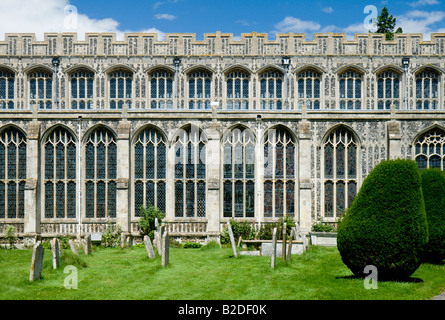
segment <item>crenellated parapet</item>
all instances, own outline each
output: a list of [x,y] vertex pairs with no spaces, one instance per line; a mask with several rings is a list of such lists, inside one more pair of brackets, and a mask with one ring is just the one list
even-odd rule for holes
[[61,56],[112,56],[116,57],[127,56],[260,56],[291,55],[344,55],[435,56],[443,56],[445,52],[445,33],[431,33],[431,40],[425,41],[422,33],[404,34],[395,34],[393,41],[386,41],[384,35],[371,33],[355,34],[353,40],[348,40],[345,33],[315,33],[312,40],[306,39],[306,35],[298,33],[277,33],[274,40],[268,38],[268,34],[255,32],[242,34],[240,39],[235,38],[233,34],[217,32],[204,34],[203,40],[197,40],[195,33],[171,33],[165,34],[165,39],[160,39],[156,33],[125,33],[123,41],[117,40],[116,33],[85,33],[85,40],[79,40],[77,33],[45,33],[43,41],[37,41],[34,33],[9,33],[5,35],[5,40],[0,42],[0,56],[25,56],[30,57]]

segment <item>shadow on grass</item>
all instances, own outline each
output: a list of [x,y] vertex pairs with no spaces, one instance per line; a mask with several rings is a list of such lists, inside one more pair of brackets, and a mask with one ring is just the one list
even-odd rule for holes
[[[408,283],[422,283],[424,282],[422,279],[413,277],[409,277],[409,278],[401,280],[387,279],[378,279],[379,282],[389,282]],[[361,280],[365,280],[365,277],[356,275],[350,275],[348,276],[338,276],[334,278],[339,279],[344,279]]]

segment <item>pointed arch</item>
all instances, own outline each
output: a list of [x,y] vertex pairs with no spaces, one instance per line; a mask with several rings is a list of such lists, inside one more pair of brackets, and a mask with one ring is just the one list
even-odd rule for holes
[[88,65],[84,64],[76,64],[66,69],[65,72],[67,75],[71,75],[72,73],[77,72],[80,70],[85,70],[94,74],[98,73],[97,72],[95,69]]
[[173,74],[175,74],[175,69],[167,65],[162,64],[158,64],[158,65],[151,66],[145,69],[144,70],[143,72],[149,75],[153,74],[153,73],[158,71],[160,70],[164,70]]
[[326,70],[319,66],[314,64],[306,64],[302,66],[295,69],[293,73],[298,76],[300,73],[308,70],[312,70],[317,72],[322,75],[326,73]]
[[323,217],[330,219],[336,219],[342,216],[347,208],[350,206],[358,191],[358,185],[360,173],[359,166],[359,150],[360,146],[352,129],[342,123],[329,129],[322,140],[322,162],[323,190],[324,198],[322,198],[323,208]]
[[115,133],[109,128],[102,124],[91,127],[85,135],[84,151],[85,167],[84,173],[85,187],[85,214],[86,218],[116,218],[117,184],[117,141]]
[[436,123],[426,128],[417,134],[413,141],[413,153],[414,159],[418,165],[419,169],[436,168],[445,169],[445,127],[442,126]]
[[264,191],[264,218],[279,218],[285,216],[295,216],[296,212],[297,194],[297,160],[298,147],[296,137],[288,127],[282,124],[278,124],[271,127],[265,132],[263,141],[264,163],[264,177],[263,181]]
[[172,141],[172,147],[174,150],[174,162],[175,166],[174,173],[174,189],[175,195],[174,214],[176,218],[202,218],[206,217],[206,140],[204,134],[200,128],[190,124],[183,126],[175,132]]
[[265,72],[269,71],[278,72],[284,75],[285,71],[281,66],[272,64],[268,64],[256,70],[254,73],[260,75]]
[[140,217],[140,209],[142,206],[146,208],[153,206],[157,208],[162,212],[166,213],[166,178],[167,156],[167,140],[165,135],[158,127],[151,125],[145,125],[137,131],[132,140],[132,175],[134,179],[134,185],[132,197],[133,209],[133,213],[134,217]]
[[107,131],[112,135],[115,140],[117,140],[117,135],[115,131],[109,126],[101,122],[95,124],[89,128],[84,132],[81,140],[83,145],[84,144],[85,144],[89,138],[92,133],[98,129],[103,129]]
[[345,71],[352,70],[357,72],[361,74],[362,75],[366,74],[366,70],[362,67],[358,66],[354,64],[346,64],[346,65],[339,67],[333,72],[339,75],[345,72]]
[[224,133],[222,143],[223,181],[223,217],[228,218],[254,218],[255,210],[255,147],[256,141],[252,130],[244,125],[238,124],[231,127]]
[[227,77],[228,74],[235,71],[239,70],[245,72],[248,76],[250,78],[253,72],[252,71],[252,70],[245,66],[240,64],[233,64],[235,65],[231,65],[222,71],[222,75],[223,74]]
[[22,130],[17,126],[9,124],[4,126],[0,130],[0,219],[23,219],[25,215],[24,205],[25,201],[24,197],[27,174],[26,169],[27,165],[27,145],[26,136]]
[[42,210],[46,219],[53,219],[57,218],[68,219],[74,219],[77,215],[77,203],[76,199],[77,181],[77,158],[78,142],[75,135],[70,128],[61,124],[56,124],[47,130],[42,136],[42,183],[43,197]]

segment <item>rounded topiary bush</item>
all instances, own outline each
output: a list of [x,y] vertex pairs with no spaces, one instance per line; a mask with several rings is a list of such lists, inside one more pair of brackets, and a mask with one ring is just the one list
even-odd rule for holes
[[384,160],[372,170],[363,183],[356,197],[345,215],[338,228],[337,245],[343,261],[356,276],[364,276],[364,268],[368,265],[374,265],[377,269],[379,279],[390,280],[405,279],[412,275],[422,262],[422,257],[428,238],[428,234],[424,202],[422,194],[420,173],[415,162],[411,160],[398,160]]
[[422,185],[422,189],[425,205],[428,228],[429,240],[425,252],[425,261],[432,262],[441,262],[445,257],[445,173],[436,167],[431,169],[426,169],[421,171]]

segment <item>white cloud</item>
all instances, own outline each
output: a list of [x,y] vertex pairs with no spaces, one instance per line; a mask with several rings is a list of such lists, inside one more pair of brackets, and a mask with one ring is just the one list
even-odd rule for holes
[[322,8],[322,11],[326,13],[330,14],[334,12],[334,9],[331,7],[324,7],[326,8]]
[[402,15],[396,16],[397,22],[397,27],[402,27],[404,33],[423,33],[425,39],[429,39],[432,32],[443,32],[444,27],[438,29],[436,25],[440,23],[441,27],[445,21],[445,11],[434,11],[430,12],[417,10],[412,10]]
[[317,31],[322,27],[318,23],[311,21],[306,21],[293,17],[289,16],[274,26],[276,30],[272,33],[284,33],[293,32],[298,33],[313,32]]
[[168,20],[170,21],[176,19],[177,17],[173,15],[169,14],[157,14],[155,15],[156,19],[161,20]]
[[436,0],[419,0],[415,2],[408,3],[411,7],[415,7],[429,5],[435,5],[440,3]]
[[[161,39],[164,37],[164,33],[155,28],[148,28],[145,30],[123,30],[119,28],[119,23],[115,20],[110,18],[100,19],[93,19],[86,15],[81,13],[82,7],[76,8],[70,5],[69,0],[23,0],[19,1],[15,0],[1,0],[2,9],[0,12],[0,40],[4,40],[5,33],[35,33],[37,40],[43,40],[44,32],[74,32],[78,33],[78,39],[82,40],[87,32],[109,32],[116,33],[117,39],[123,39],[125,32],[153,32],[158,34]],[[78,12],[76,16],[76,9]]]

